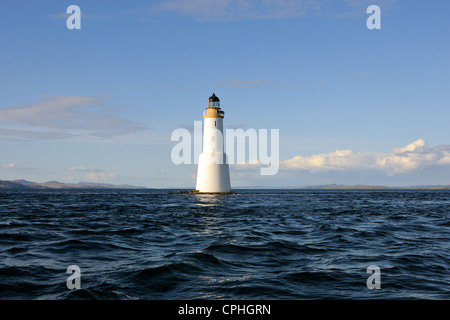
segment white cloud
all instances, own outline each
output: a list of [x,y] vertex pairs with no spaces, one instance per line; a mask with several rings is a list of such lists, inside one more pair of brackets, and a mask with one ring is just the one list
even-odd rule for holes
[[118,175],[117,173],[113,173],[99,172],[100,173],[95,172],[91,172],[91,173],[86,174],[86,178],[91,181],[105,181],[107,180],[116,178]]
[[444,165],[446,164],[450,164],[450,151],[442,151],[442,152],[444,156],[440,159],[439,159],[437,163],[440,164]]
[[[107,138],[117,135],[129,133],[145,129],[144,125],[129,120],[112,114],[114,108],[101,98],[93,97],[69,96],[43,95],[43,99],[37,102],[31,103],[21,107],[7,108],[2,108],[0,114],[0,125],[4,127],[0,129],[0,135],[4,135],[29,138],[45,139],[52,138],[54,139],[71,137],[79,135],[90,135]],[[5,124],[9,128],[4,128]]]
[[172,12],[194,17],[199,20],[208,21],[222,21],[242,19],[273,19],[295,17],[302,15],[307,8],[317,8],[316,0],[267,0],[263,1],[249,0],[188,0],[164,0],[154,8],[159,11]]
[[[192,17],[197,20],[202,21],[229,21],[247,19],[277,19],[294,18],[312,14],[339,17],[366,17],[366,9],[369,5],[373,4],[373,0],[342,0],[338,1],[334,0],[213,0],[163,0],[156,5],[152,6],[153,11],[160,12],[170,12]],[[376,4],[380,6],[385,10],[391,9],[397,0],[378,0]]]
[[16,167],[16,163],[8,163],[10,164],[6,164],[2,165],[2,169],[3,168],[9,169],[14,168]]
[[303,156],[299,155],[287,160],[281,161],[281,167],[285,169],[302,170],[308,171],[313,173],[331,171],[342,171],[374,169],[382,171],[391,176],[396,174],[400,174],[418,171],[430,166],[439,165],[446,165],[450,164],[450,145],[439,146],[434,148],[427,147],[426,143],[423,139],[419,139],[401,148],[394,148],[392,153],[383,153],[355,152],[351,150],[337,150],[330,153],[307,156]]
[[[100,181],[104,181],[116,178],[120,175],[119,174],[114,172],[108,172],[104,170],[89,166],[71,166],[67,168],[67,170],[72,172],[79,173],[86,179],[89,181],[93,181],[96,182]],[[72,180],[76,177],[70,176],[69,176],[68,180]]]
[[20,171],[30,169],[34,169],[34,167],[28,165],[22,166],[24,165],[18,165],[15,163],[9,163],[1,166],[1,168],[5,169],[10,170]]
[[96,168],[91,167],[79,166],[72,166],[67,168],[69,169],[67,170],[72,171],[84,171],[99,172],[100,170]]
[[422,153],[425,151],[426,143],[423,139],[419,139],[415,141],[402,148],[395,148],[393,149],[393,153],[399,154],[403,153],[412,152]]
[[65,139],[74,136],[65,132],[53,130],[51,131],[42,131],[32,130],[26,129],[28,130],[14,129],[4,129],[0,128],[0,136],[8,136],[21,138],[32,139]]

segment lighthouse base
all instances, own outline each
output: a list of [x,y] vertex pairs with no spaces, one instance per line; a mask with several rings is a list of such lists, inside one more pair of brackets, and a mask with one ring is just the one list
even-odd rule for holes
[[[198,169],[197,176],[196,191],[199,193],[229,193],[231,189],[229,166],[226,160],[226,155],[223,153],[217,153],[213,156],[209,154],[202,153],[199,157]],[[219,156],[223,159],[222,163],[218,163],[214,160],[218,158]]]
[[[171,195],[175,194],[180,195],[237,195],[241,193],[233,191],[227,192],[200,192],[197,190],[192,190],[190,191],[177,191],[175,192],[169,191],[168,194]],[[245,193],[248,194],[252,194],[250,193]]]

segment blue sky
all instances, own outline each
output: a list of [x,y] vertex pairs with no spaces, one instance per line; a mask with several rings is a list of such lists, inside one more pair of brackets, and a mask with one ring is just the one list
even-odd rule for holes
[[[3,180],[22,179],[41,181],[124,183],[150,187],[195,188],[196,165],[175,165],[170,161],[171,149],[177,144],[169,139],[176,128],[192,128],[194,121],[200,120],[208,98],[214,92],[219,96],[225,115],[225,128],[280,129],[280,170],[276,176],[261,176],[257,167],[231,165],[232,186],[300,186],[333,183],[342,184],[381,184],[393,186],[450,184],[450,45],[448,38],[450,31],[450,3],[446,1],[269,0],[265,1],[240,0],[82,1],[19,1],[0,1],[0,176]],[[66,8],[73,3],[81,8],[81,30],[68,30]],[[374,3],[381,8],[381,30],[368,30],[366,8]]]

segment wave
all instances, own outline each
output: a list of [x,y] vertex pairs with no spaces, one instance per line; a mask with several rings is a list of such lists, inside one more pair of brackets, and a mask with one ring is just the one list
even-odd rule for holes
[[[385,192],[283,191],[204,199],[193,196],[174,196],[155,191],[93,192],[85,191],[28,192],[25,198],[21,193],[7,195],[8,206],[2,207],[0,227],[0,299],[197,299],[202,298],[235,299],[296,299],[351,298],[362,299],[377,298],[389,299],[422,297],[431,298],[449,298],[449,251],[448,214],[449,192]],[[377,292],[366,289],[366,268],[373,263],[381,268],[382,290]],[[72,264],[80,265],[82,289],[70,291],[66,286],[66,268]]]

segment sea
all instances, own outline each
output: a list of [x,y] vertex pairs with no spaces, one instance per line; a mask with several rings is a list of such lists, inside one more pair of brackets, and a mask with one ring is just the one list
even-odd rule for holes
[[245,300],[402,299],[450,300],[450,190],[241,190],[231,195],[193,195],[153,189],[137,190],[87,190],[0,191],[0,299],[5,300],[110,300],[183,300],[200,299],[211,300],[234,299]]

